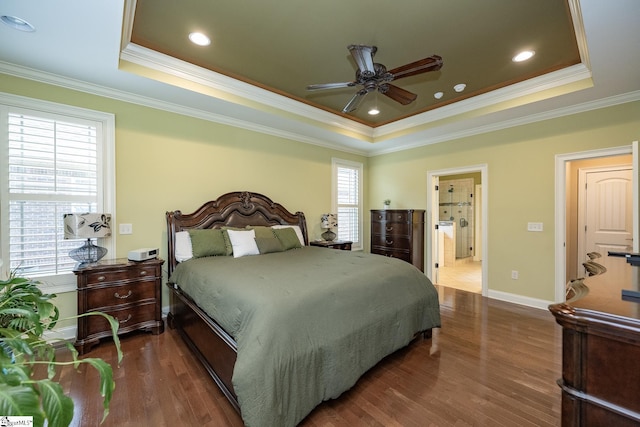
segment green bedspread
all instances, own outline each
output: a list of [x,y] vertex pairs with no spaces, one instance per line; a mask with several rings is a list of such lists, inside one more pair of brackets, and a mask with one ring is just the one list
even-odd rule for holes
[[171,279],[236,340],[238,352],[232,380],[245,424],[250,427],[267,426],[295,426],[320,402],[336,397],[353,386],[360,376],[387,355],[408,344],[416,332],[440,326],[439,302],[436,290],[424,274],[410,264],[396,259],[360,252],[350,252],[314,247],[306,247],[284,252],[238,258],[228,257],[210,257],[189,260],[178,265]]

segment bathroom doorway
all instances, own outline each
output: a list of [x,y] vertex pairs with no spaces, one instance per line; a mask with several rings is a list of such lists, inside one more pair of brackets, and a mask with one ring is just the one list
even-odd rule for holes
[[486,165],[429,172],[428,176],[429,200],[428,204],[431,208],[429,215],[429,228],[432,232],[428,239],[427,256],[428,275],[435,284],[450,287],[476,293],[486,294],[485,260],[483,256],[486,241],[484,237],[486,228],[486,203],[483,203],[483,196],[486,192]]

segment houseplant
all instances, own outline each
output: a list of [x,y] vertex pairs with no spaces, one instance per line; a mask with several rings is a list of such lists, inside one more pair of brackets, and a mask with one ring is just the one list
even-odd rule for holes
[[[33,416],[34,426],[42,426],[46,422],[49,427],[68,426],[73,417],[74,405],[72,399],[64,394],[62,386],[54,380],[58,368],[67,365],[72,365],[76,368],[82,364],[89,364],[97,370],[100,376],[100,392],[103,397],[104,408],[103,421],[108,414],[110,401],[115,387],[112,367],[100,358],[90,358],[78,359],[78,353],[70,343],[62,340],[46,340],[43,335],[47,331],[53,329],[59,319],[59,311],[51,301],[55,294],[44,294],[38,287],[39,282],[24,277],[20,277],[13,271],[7,280],[0,281],[0,414],[8,416]],[[104,313],[93,312],[86,314],[103,316],[109,321],[118,355],[118,363],[123,359],[117,334],[118,323],[114,318]],[[56,361],[56,343],[63,343],[71,352],[72,360],[68,362]],[[37,378],[43,371],[45,378]],[[34,369],[41,367],[34,375]]]
[[383,203],[384,209],[388,209],[390,206],[391,201],[390,199],[387,199],[383,200]]

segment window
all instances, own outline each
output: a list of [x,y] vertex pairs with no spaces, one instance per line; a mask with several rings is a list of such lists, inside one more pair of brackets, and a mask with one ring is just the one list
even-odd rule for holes
[[[49,284],[62,286],[74,284],[74,278],[70,273],[76,262],[67,256],[70,250],[83,244],[76,240],[64,240],[62,217],[64,213],[74,213],[104,211],[113,213],[113,170],[113,119],[112,115],[4,94],[0,94],[0,150],[1,168],[0,185],[2,242],[0,249],[2,278],[15,269]],[[113,238],[100,243],[113,251]],[[59,292],[74,289],[74,288],[55,290]]]
[[362,195],[363,167],[361,163],[347,161],[333,158],[332,160],[333,180],[333,211],[338,213],[338,231],[337,235],[339,240],[348,240],[353,242],[352,249],[362,249]]

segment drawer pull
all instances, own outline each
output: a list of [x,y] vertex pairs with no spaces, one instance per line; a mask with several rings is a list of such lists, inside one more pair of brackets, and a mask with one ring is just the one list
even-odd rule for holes
[[386,227],[386,231],[389,232],[393,231],[393,227],[391,225],[390,227]]
[[103,276],[98,276],[97,279],[99,281],[104,281],[106,278],[106,276],[102,275]]
[[381,216],[380,214],[378,217],[379,220],[382,220],[383,218],[382,214]]
[[390,240],[385,240],[385,243],[388,245],[393,245],[394,241],[393,240],[389,241]]
[[114,293],[114,297],[120,299],[125,299],[131,296],[132,295],[132,291],[130,289],[127,294],[122,296],[117,292]]
[[131,321],[132,315],[130,314],[128,314],[127,318],[123,320],[118,319],[118,322],[121,324],[127,323],[130,319]]
[[142,270],[140,273],[141,276],[143,276],[147,275],[147,271],[146,270]]

